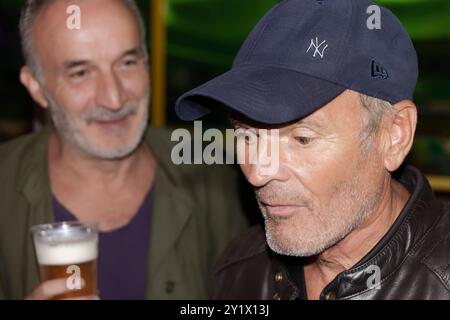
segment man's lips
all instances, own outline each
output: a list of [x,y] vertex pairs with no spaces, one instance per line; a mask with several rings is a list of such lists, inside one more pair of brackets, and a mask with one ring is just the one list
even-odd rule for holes
[[272,203],[268,204],[263,202],[263,205],[266,209],[269,216],[284,218],[286,218],[292,216],[295,212],[297,210],[300,208],[305,207],[305,206],[293,204],[277,203]]
[[118,119],[112,120],[94,120],[95,123],[103,127],[109,128],[110,127],[115,127],[123,125],[125,123],[129,116],[127,115]]

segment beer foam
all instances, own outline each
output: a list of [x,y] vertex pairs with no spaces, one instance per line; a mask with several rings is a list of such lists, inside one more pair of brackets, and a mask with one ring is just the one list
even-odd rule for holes
[[82,241],[62,243],[58,244],[38,241],[35,245],[38,262],[42,265],[64,265],[79,264],[97,259],[98,251],[98,238],[95,237],[86,241]]

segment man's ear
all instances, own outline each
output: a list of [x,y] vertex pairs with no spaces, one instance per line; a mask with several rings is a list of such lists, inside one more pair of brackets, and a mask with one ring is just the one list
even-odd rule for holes
[[384,158],[384,163],[385,167],[388,171],[392,172],[399,168],[410,151],[413,143],[417,122],[417,109],[415,105],[412,101],[406,100],[393,105],[394,111],[389,118],[387,125],[387,140],[385,145]]
[[48,102],[43,93],[42,87],[41,86],[39,82],[35,77],[33,73],[29,67],[25,65],[21,68],[20,75],[20,79],[21,83],[25,86],[32,97],[41,107],[46,108],[48,107]]

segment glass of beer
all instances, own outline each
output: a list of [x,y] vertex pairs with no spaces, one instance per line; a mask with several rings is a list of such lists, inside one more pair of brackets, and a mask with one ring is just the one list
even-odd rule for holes
[[65,299],[97,295],[97,267],[98,245],[98,230],[93,226],[86,225],[79,222],[61,222],[34,226],[31,230],[33,237],[40,274],[42,282],[55,279],[66,279],[66,285],[69,291],[68,293],[60,295],[54,297],[54,299]]

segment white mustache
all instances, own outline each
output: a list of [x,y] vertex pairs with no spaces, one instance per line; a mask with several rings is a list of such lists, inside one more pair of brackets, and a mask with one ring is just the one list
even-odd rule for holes
[[113,111],[109,109],[102,107],[98,107],[91,111],[86,112],[84,116],[85,121],[89,124],[96,121],[113,121],[118,120],[127,116],[136,114],[138,107],[135,103],[127,103],[117,111]]

